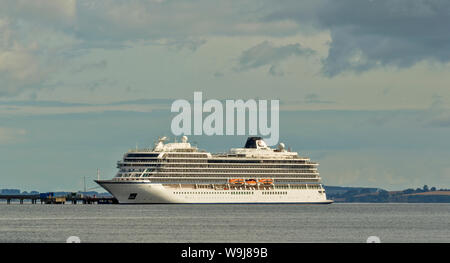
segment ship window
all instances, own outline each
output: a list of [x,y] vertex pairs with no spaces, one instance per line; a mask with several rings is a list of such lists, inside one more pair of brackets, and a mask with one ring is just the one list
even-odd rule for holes
[[130,153],[132,154],[128,154],[127,157],[158,157],[159,154],[138,154]]

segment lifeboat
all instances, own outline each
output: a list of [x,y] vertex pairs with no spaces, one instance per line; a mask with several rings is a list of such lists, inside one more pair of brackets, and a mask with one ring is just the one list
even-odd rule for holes
[[273,184],[273,180],[271,179],[261,179],[260,178],[259,183],[266,185],[271,185]]
[[245,182],[247,185],[256,185],[257,183],[256,179],[246,179]]
[[229,179],[229,183],[231,184],[240,185],[244,184],[244,180],[242,179]]

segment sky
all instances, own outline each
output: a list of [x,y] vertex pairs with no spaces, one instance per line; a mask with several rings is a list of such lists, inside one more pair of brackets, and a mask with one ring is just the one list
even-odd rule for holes
[[[0,8],[0,188],[18,188],[29,191],[67,190],[74,191],[83,189],[83,177],[87,177],[88,187],[93,187],[98,167],[103,179],[114,177],[117,162],[127,150],[136,146],[151,147],[158,136],[166,135],[173,139],[170,128],[174,114],[170,112],[171,103],[178,99],[193,100],[194,91],[201,91],[205,99],[280,100],[280,140],[293,150],[320,163],[319,171],[325,185],[380,187],[389,190],[421,187],[425,184],[442,188],[450,188],[450,2],[438,0],[362,0],[266,1],[262,0],[212,1],[132,0],[128,1],[36,0],[2,0]],[[193,136],[189,139],[201,148],[214,152],[223,152],[232,147],[241,147],[245,142],[245,136]]]

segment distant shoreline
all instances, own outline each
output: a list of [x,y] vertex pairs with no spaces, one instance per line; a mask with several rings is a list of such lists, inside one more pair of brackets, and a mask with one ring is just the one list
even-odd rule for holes
[[[358,187],[332,186],[324,186],[327,196],[327,197],[337,203],[450,203],[450,189],[437,189],[434,187],[429,188],[427,185],[421,188],[412,189],[412,188],[399,191],[388,191],[380,188]],[[33,195],[40,194],[38,191],[22,192],[18,189],[0,189],[0,195],[12,195],[10,194]],[[75,193],[93,197],[112,197],[109,193],[105,192],[100,193],[95,191],[89,191],[85,192],[79,191]],[[51,192],[56,196],[68,196],[76,192],[72,192],[59,191],[57,192]],[[4,203],[1,200],[0,203]]]
[[353,187],[324,186],[328,198],[340,203],[350,203],[354,202],[363,203],[365,202],[370,203],[450,203],[450,189],[437,189],[434,187],[429,188],[426,185],[422,188],[412,189],[412,188],[399,191],[389,191],[379,188]]

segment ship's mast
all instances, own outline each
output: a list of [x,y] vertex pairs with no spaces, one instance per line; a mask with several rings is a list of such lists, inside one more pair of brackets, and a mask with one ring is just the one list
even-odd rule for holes
[[84,175],[83,179],[84,187],[84,192],[86,192],[86,180],[84,179],[86,179]]

